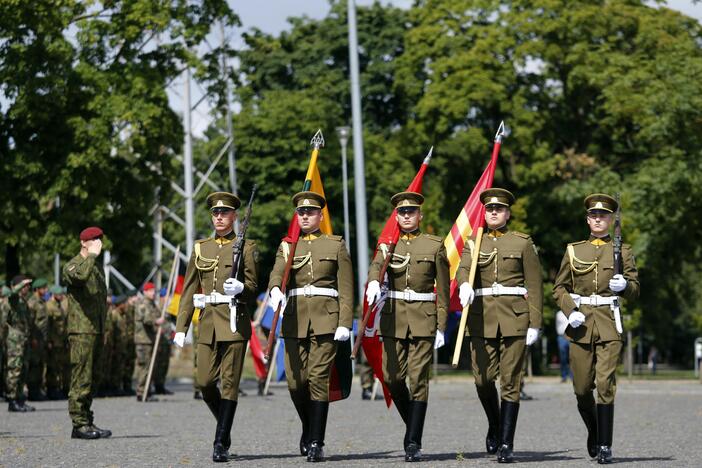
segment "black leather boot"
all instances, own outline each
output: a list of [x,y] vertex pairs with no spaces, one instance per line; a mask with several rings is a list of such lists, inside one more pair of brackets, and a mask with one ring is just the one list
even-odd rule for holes
[[13,399],[9,400],[8,409],[9,412],[26,412],[31,411],[26,408],[31,408],[27,405],[24,405],[23,402],[16,400],[11,400]]
[[[221,399],[221,395],[218,390],[216,393],[208,394],[208,399],[204,400],[206,404],[217,421],[219,420],[220,406]],[[231,438],[229,433],[227,433],[223,442],[225,449],[229,450],[231,443]]]
[[513,462],[513,442],[519,410],[519,403],[505,401],[501,401],[500,424],[499,430],[500,440],[497,455],[497,461],[500,463],[509,463]]
[[409,442],[409,406],[409,400],[396,400],[393,398],[396,407],[402,419],[405,424],[405,433],[403,441],[403,449],[407,450],[407,446]]
[[90,429],[91,429],[99,434],[100,438],[109,438],[112,434],[111,430],[103,429],[101,429],[96,426],[92,423],[89,425]]
[[228,452],[228,448],[225,443],[227,440],[231,441],[231,429],[235,412],[236,411],[237,401],[222,399],[220,403],[220,409],[213,447],[213,456],[212,458],[214,462],[225,462],[229,461],[230,456]]
[[309,427],[310,423],[309,418],[309,410],[310,401],[308,395],[297,392],[290,392],[291,399],[298,414],[302,427],[302,432],[299,444],[300,455],[307,456],[310,442],[309,437]]
[[413,400],[409,402],[409,419],[407,433],[407,445],[405,451],[405,462],[419,462],[423,458],[421,453],[423,428],[427,409],[427,402]]
[[497,452],[499,440],[499,431],[500,411],[497,391],[493,383],[489,387],[478,390],[478,395],[488,420],[489,426],[485,441],[486,447],[487,454],[494,454]]
[[100,434],[88,425],[87,425],[75,428],[75,426],[72,431],[71,438],[76,439],[100,439]]
[[309,426],[310,442],[307,457],[307,462],[318,462],[323,461],[323,451],[326,426],[329,405],[329,401],[319,401],[311,400],[309,404],[310,411],[309,414]]
[[587,450],[590,457],[593,458],[597,457],[599,452],[597,430],[597,415],[595,403],[592,394],[588,396],[576,398],[578,402],[577,407],[579,412],[588,432],[587,439]]
[[612,453],[611,449],[613,437],[613,426],[614,404],[597,404],[597,422],[598,428],[597,432],[599,449],[597,457],[598,464],[607,464],[612,463]]

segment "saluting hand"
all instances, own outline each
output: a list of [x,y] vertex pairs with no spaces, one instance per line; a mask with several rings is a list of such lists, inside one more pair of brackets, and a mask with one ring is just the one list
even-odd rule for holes
[[87,246],[87,250],[89,254],[93,254],[97,256],[99,256],[101,252],[102,246],[102,240],[100,239],[95,239],[90,241],[90,245]]

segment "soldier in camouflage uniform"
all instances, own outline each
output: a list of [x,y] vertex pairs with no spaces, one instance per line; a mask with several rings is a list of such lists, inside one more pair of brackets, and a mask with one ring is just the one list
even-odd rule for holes
[[389,291],[380,316],[379,333],[383,338],[383,374],[397,408],[406,426],[404,438],[405,462],[416,462],[421,460],[422,434],[428,404],[429,382],[433,350],[444,345],[450,287],[449,264],[442,238],[420,232],[424,196],[415,192],[400,192],[390,199],[396,210],[396,217],[401,233],[397,244],[392,254],[383,245],[378,251],[370,266],[368,276],[371,280],[368,285],[366,293],[369,306],[379,300],[381,292],[378,278],[383,264],[388,255],[392,255],[387,270]]
[[102,229],[95,227],[88,227],[80,233],[81,248],[79,254],[74,257],[64,266],[62,274],[63,282],[68,287],[68,325],[71,371],[71,381],[68,407],[73,426],[71,438],[88,439],[97,439],[111,436],[111,431],[101,429],[95,426],[91,409],[95,378],[100,361],[107,311],[107,293],[104,276],[95,261],[102,251]]
[[152,394],[151,390],[145,388],[149,367],[153,352],[153,349],[159,327],[165,321],[161,317],[160,311],[154,302],[155,296],[155,287],[153,283],[147,282],[143,288],[143,297],[139,298],[135,306],[135,329],[134,341],[136,345],[136,351],[137,401],[143,401],[146,394],[146,401],[159,401]]
[[135,329],[135,305],[139,298],[136,290],[134,289],[127,292],[129,297],[124,312],[124,364],[122,368],[122,374],[121,378],[122,384],[122,391],[125,396],[135,396],[136,393],[132,386],[132,382],[135,370],[136,360],[136,346],[134,341]]
[[[513,442],[518,417],[522,376],[527,347],[536,342],[542,322],[543,295],[541,266],[536,248],[529,235],[508,229],[507,223],[511,215],[510,207],[515,201],[513,194],[505,189],[492,188],[482,191],[479,198],[485,207],[485,219],[488,229],[483,233],[479,252],[475,252],[475,245],[472,239],[467,239],[456,275],[462,307],[473,304],[469,312],[466,333],[470,338],[471,359],[477,393],[486,414],[489,426],[486,438],[486,451],[491,454],[496,453],[499,464],[513,462]],[[475,288],[468,282],[472,259],[478,255],[474,282]],[[500,378],[500,406],[495,383],[498,374]]]
[[36,278],[32,284],[33,291],[27,303],[30,310],[31,322],[31,327],[30,350],[28,362],[28,372],[27,376],[28,398],[31,401],[45,401],[47,398],[43,390],[44,384],[44,377],[47,355],[46,350],[48,335],[48,318],[44,296],[48,290],[48,283],[46,279],[42,278]]
[[5,317],[7,328],[6,344],[7,348],[6,395],[9,402],[8,412],[24,412],[35,411],[34,407],[24,404],[24,386],[28,367],[27,358],[29,339],[31,335],[31,323],[30,312],[26,302],[30,291],[31,280],[19,274],[12,281],[12,290],[9,299],[9,308],[6,308]]
[[[236,237],[233,227],[241,201],[234,195],[227,192],[214,192],[206,198],[215,232],[214,237],[197,241],[187,267],[180,301],[174,343],[182,347],[196,307],[201,309],[199,324],[197,382],[205,402],[218,421],[213,448],[213,462],[225,462],[229,460],[229,449],[231,442],[231,429],[237,405],[239,385],[248,341],[251,335],[251,323],[257,291],[258,251],[255,243],[249,240],[244,241],[236,278],[231,278],[234,248]],[[218,380],[221,384],[221,394],[217,384]]]
[[65,291],[63,287],[54,285],[50,289],[52,296],[46,303],[46,308],[49,321],[49,328],[47,344],[47,368],[46,372],[47,394],[48,398],[52,400],[67,399],[70,382],[70,361],[68,351],[67,316],[67,302],[65,298]]
[[0,397],[5,398],[5,380],[6,358],[6,345],[7,329],[6,318],[9,307],[9,295],[11,294],[11,290],[3,282],[0,291]]

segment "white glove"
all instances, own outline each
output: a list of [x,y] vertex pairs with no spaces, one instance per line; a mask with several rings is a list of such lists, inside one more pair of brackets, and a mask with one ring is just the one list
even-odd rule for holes
[[205,300],[205,295],[203,294],[193,294],[192,298],[193,300],[193,306],[196,308],[200,309],[204,309],[206,305]]
[[366,289],[366,297],[368,305],[372,305],[375,301],[379,299],[381,294],[379,281],[374,280],[369,282]]
[[468,304],[472,304],[475,297],[475,293],[473,287],[467,282],[465,282],[460,285],[459,290],[459,298],[461,306],[465,308]]
[[344,342],[348,340],[350,336],[350,332],[349,328],[339,326],[341,327],[337,327],[334,337],[334,340]]
[[177,332],[174,337],[174,343],[181,348],[184,346],[185,338],[185,333],[181,332]]
[[609,288],[614,292],[620,292],[624,290],[627,286],[627,282],[625,278],[620,274],[618,274],[613,276],[613,277],[609,282]]
[[275,311],[280,305],[280,314],[282,315],[285,308],[286,302],[285,297],[279,287],[273,287],[269,293],[269,306]]
[[223,285],[224,294],[231,296],[237,296],[242,292],[244,288],[244,284],[238,280],[234,278],[228,278]]
[[584,314],[578,311],[574,311],[569,315],[568,320],[569,323],[572,328],[576,328],[583,324],[585,322],[585,318]]
[[435,339],[434,348],[435,349],[437,349],[445,345],[445,339],[443,331],[437,330]]
[[526,337],[526,345],[529,346],[533,345],[537,340],[539,336],[539,329],[535,328],[528,328],[528,329]]

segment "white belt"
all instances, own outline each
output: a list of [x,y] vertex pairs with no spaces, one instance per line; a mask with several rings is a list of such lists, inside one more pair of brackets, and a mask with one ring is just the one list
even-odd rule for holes
[[523,287],[506,287],[498,283],[494,283],[492,287],[486,288],[480,288],[475,291],[475,296],[499,296],[508,295],[519,296],[523,296],[527,294],[527,289]]
[[193,302],[200,302],[206,304],[228,304],[230,311],[230,328],[233,334],[237,332],[236,317],[237,300],[235,296],[229,296],[217,292],[213,292],[207,295],[203,294],[193,294]]
[[435,293],[419,293],[414,291],[410,289],[407,289],[403,291],[388,291],[388,296],[392,299],[398,299],[403,300],[407,302],[419,301],[420,302],[431,302],[435,301],[436,297]]
[[623,329],[621,321],[621,315],[619,305],[619,296],[602,296],[598,295],[582,296],[572,293],[570,295],[578,307],[582,304],[593,306],[609,306],[612,311],[614,317],[616,330],[619,334],[623,333]]
[[339,297],[338,291],[332,288],[326,288],[318,287],[311,285],[307,285],[301,288],[297,288],[287,291],[287,297],[300,296],[310,297],[313,296]]

